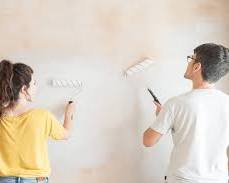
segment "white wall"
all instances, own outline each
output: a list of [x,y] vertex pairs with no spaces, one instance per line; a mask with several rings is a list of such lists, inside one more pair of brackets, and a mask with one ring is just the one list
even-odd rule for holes
[[[188,90],[191,86],[189,82],[183,79],[186,63],[186,56],[191,54],[194,47],[203,42],[216,42],[229,46],[229,39],[227,35],[229,30],[229,1],[225,0],[214,1],[210,0],[190,1],[174,0],[151,1],[145,0],[141,1],[133,0],[93,0],[48,0],[44,1],[40,0],[0,0],[0,49],[1,57],[23,62],[30,64],[34,69],[39,82],[39,91],[36,105],[51,109],[61,121],[64,105],[70,95],[74,94],[74,90],[70,89],[53,88],[49,85],[49,81],[54,78],[78,79],[84,83],[83,91],[79,96],[77,102],[77,115],[75,119],[75,127],[72,139],[68,142],[50,143],[50,156],[53,170],[52,177],[52,182],[107,183],[160,183],[165,175],[172,143],[169,135],[163,138],[161,142],[153,148],[145,149],[142,145],[142,133],[154,119],[154,108],[151,98],[146,90],[146,86],[150,86],[164,103],[171,96],[177,95]],[[122,71],[131,65],[148,56],[155,60],[155,64],[144,72],[129,78],[122,77]],[[218,86],[229,93],[228,81],[226,77]]]

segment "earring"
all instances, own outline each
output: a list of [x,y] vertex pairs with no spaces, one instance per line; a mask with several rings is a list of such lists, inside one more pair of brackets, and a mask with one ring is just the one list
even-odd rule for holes
[[30,102],[32,101],[31,96],[30,95],[26,95],[26,100]]

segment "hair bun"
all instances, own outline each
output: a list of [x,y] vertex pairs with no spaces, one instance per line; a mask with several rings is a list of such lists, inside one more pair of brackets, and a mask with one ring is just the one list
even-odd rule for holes
[[8,107],[13,96],[12,84],[13,74],[13,65],[10,61],[6,60],[2,60],[0,63],[0,97],[0,102],[1,108],[5,108]]

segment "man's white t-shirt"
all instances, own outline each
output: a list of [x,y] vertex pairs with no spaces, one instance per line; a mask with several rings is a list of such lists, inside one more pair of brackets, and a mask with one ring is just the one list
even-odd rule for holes
[[228,183],[228,165],[227,148],[229,148],[229,96],[215,89],[195,89],[180,96],[172,98],[166,103],[158,116],[150,128],[162,134],[166,134],[171,130],[174,146],[171,156],[168,171],[168,183]]

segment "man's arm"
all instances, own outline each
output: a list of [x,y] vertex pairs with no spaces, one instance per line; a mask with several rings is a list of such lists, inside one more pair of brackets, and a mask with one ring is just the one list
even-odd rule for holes
[[[163,135],[154,130],[150,128],[149,128],[144,132],[143,137],[143,143],[145,147],[151,147],[157,143],[162,136]],[[155,102],[154,103],[156,106],[156,115],[157,117],[160,112],[162,107],[159,103]]]
[[148,129],[144,132],[143,139],[143,143],[145,147],[151,147],[156,144],[159,140],[161,137],[163,135],[150,128]]

